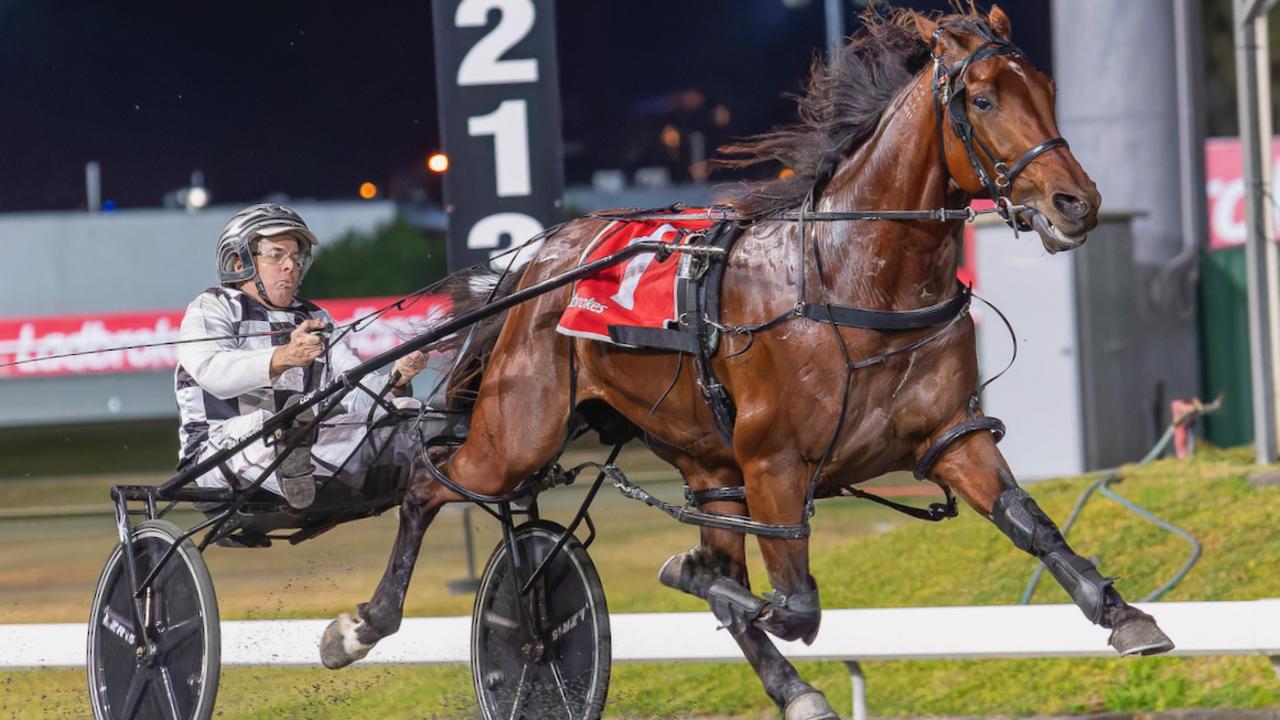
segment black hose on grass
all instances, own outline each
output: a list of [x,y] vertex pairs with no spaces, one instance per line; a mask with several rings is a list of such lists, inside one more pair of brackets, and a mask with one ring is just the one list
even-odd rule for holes
[[[1137,601],[1142,602],[1151,602],[1159,599],[1179,584],[1190,571],[1202,554],[1202,548],[1197,539],[1187,531],[1164,520],[1112,490],[1109,486],[1124,479],[1117,468],[1102,471],[1104,475],[1088,487],[1079,498],[1061,529],[1062,534],[1065,538],[1081,513],[1086,503],[1096,491],[1159,527],[1185,540],[1190,546],[1191,550],[1187,559],[1180,568],[1170,579],[1150,593]],[[1181,424],[1192,420],[1200,415],[1215,411],[1222,401],[1220,396],[1214,403],[1204,407],[1196,400],[1196,409],[1189,415],[1174,419],[1159,440],[1136,465],[1144,465],[1161,456],[1174,436],[1175,429]],[[1029,604],[1045,569],[1044,563],[1038,563],[1018,603],[1022,605]]]

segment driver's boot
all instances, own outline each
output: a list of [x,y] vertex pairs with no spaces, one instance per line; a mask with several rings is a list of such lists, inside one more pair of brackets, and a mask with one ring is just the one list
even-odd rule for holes
[[315,467],[311,464],[310,445],[301,445],[293,449],[277,469],[277,475],[282,492],[289,505],[295,509],[304,509],[311,506],[315,500],[316,488],[313,472]]
[[[311,461],[311,432],[304,441],[292,449],[277,468],[276,472],[282,493],[288,503],[292,508],[301,510],[311,506],[314,502],[316,494],[316,487],[313,473],[315,469]],[[317,414],[314,407],[304,412],[294,420],[295,426],[312,422]],[[294,394],[286,404],[286,408],[297,402],[301,396]]]

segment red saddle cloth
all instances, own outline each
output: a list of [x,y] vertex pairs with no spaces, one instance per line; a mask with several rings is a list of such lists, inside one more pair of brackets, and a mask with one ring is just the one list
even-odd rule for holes
[[[674,254],[659,263],[654,253],[642,253],[620,263],[603,269],[575,283],[569,305],[556,328],[562,334],[627,345],[625,331],[620,335],[618,329],[641,328],[661,330],[675,327],[678,316],[677,301],[678,268],[683,256]],[[604,228],[589,244],[580,261],[580,265],[604,258],[638,241],[649,240],[681,244],[687,241],[692,233],[708,229],[714,223],[705,218],[706,208],[686,208],[679,213],[700,215],[697,219],[652,221],[614,221]]]

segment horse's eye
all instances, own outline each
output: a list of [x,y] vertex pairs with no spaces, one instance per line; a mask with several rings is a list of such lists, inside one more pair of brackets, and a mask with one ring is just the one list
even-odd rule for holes
[[985,95],[978,95],[973,98],[972,102],[973,106],[979,110],[983,111],[991,109],[993,106],[990,100]]

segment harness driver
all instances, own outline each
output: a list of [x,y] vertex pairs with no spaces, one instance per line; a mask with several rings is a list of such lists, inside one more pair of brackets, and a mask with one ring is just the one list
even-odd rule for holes
[[[201,292],[188,306],[180,327],[180,340],[212,339],[179,345],[175,389],[180,418],[179,471],[259,430],[267,418],[361,362],[345,337],[330,345],[321,332],[333,322],[327,311],[296,295],[319,241],[297,213],[278,203],[253,204],[234,215],[224,226],[217,243],[217,269],[220,285]],[[323,420],[311,445],[296,446],[260,487],[283,496],[292,508],[303,509],[314,503],[317,477],[333,477],[356,488],[363,483],[364,472],[383,452],[381,462],[409,467],[417,445],[407,422],[371,429],[387,412],[365,392],[352,392],[343,403],[342,411]],[[276,446],[259,439],[196,481],[203,487],[243,486],[255,480],[276,457]],[[397,361],[393,368],[399,379],[390,399],[397,407],[416,409],[419,403],[407,395],[407,383],[426,366],[425,355],[415,352]],[[389,375],[375,372],[361,382],[376,395],[386,387]]]

